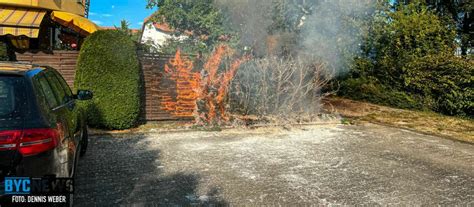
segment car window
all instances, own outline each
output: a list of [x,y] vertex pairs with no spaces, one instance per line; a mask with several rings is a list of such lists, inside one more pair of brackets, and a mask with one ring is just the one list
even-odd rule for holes
[[72,95],[73,95],[71,90],[69,86],[62,76],[59,73],[55,72],[53,73],[56,75],[57,79],[61,85],[65,92],[67,96],[72,97]]
[[60,104],[62,104],[66,103],[70,100],[70,96],[67,95],[65,91],[62,87],[55,74],[51,71],[47,71],[46,73],[46,77],[51,86],[51,87],[53,90],[56,98]]
[[53,108],[58,106],[59,105],[54,93],[53,90],[49,84],[49,83],[46,78],[42,75],[38,75],[38,81],[41,87],[41,89],[47,101],[50,108]]
[[35,95],[37,99],[38,103],[41,108],[42,109],[47,111],[49,108],[49,104],[43,90],[40,82],[39,79],[40,76],[37,75],[31,78],[32,82],[34,88],[36,92]]
[[10,118],[17,117],[20,112],[20,106],[22,102],[23,96],[21,93],[21,86],[23,78],[19,77],[0,76],[0,118]]

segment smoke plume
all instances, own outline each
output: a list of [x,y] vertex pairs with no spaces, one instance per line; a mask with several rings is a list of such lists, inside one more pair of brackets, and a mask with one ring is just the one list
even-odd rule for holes
[[353,57],[359,53],[363,35],[366,34],[366,20],[371,16],[376,0],[216,0],[215,5],[228,17],[225,24],[238,33],[240,38],[240,45],[255,58],[241,67],[237,73],[230,92],[230,108],[238,114],[276,117],[280,120],[297,120],[310,119],[321,112],[321,99],[330,93],[323,89],[335,75],[341,75],[348,71]]
[[[364,20],[371,15],[375,6],[375,0],[250,0],[216,0],[215,4],[229,17],[227,25],[239,33],[241,44],[251,48],[253,53],[258,56],[279,55],[288,55],[304,57],[304,59],[317,59],[325,62],[336,69],[339,73],[347,71],[347,64],[360,50],[361,36],[364,30]],[[285,24],[286,28],[278,28],[278,23]]]

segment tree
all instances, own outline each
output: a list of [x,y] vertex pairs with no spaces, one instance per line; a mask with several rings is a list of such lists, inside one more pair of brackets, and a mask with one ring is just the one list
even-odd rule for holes
[[341,94],[389,105],[406,108],[428,109],[450,115],[469,116],[474,109],[472,79],[474,72],[474,65],[471,61],[455,56],[456,42],[456,26],[450,21],[446,21],[433,10],[420,0],[407,4],[399,4],[394,7],[385,3],[382,8],[378,10],[370,25],[370,29],[363,47],[363,55],[355,59],[351,76],[342,83]]
[[397,6],[395,11],[383,17],[375,29],[374,43],[372,51],[375,51],[375,56],[379,71],[378,76],[386,80],[390,78],[391,84],[409,84],[411,77],[409,76],[410,64],[413,64],[420,58],[432,55],[447,56],[453,56],[455,47],[455,31],[453,26],[444,22],[430,9],[420,2],[416,2],[406,5]]
[[125,33],[126,34],[135,42],[139,42],[140,34],[140,32],[134,32],[128,27],[130,27],[130,23],[126,20],[124,18],[121,22],[120,27],[115,26],[115,29]]
[[[441,17],[445,18],[449,21],[454,21],[456,25],[458,38],[461,44],[461,52],[463,56],[467,55],[470,49],[474,48],[474,33],[471,31],[474,31],[474,1],[464,0],[423,0],[422,2],[426,4],[429,8],[435,10]],[[397,0],[395,5],[404,5],[416,2],[420,0]]]
[[120,30],[127,33],[129,32],[129,28],[130,24],[127,20],[123,19],[122,21],[121,19],[120,26],[121,27],[116,27],[117,30]]
[[226,30],[223,24],[224,17],[215,6],[213,0],[202,0],[198,1],[180,0],[148,0],[147,8],[158,8],[158,11],[154,14],[153,21],[165,22],[179,34],[188,31],[192,32],[192,39],[196,40],[196,44],[205,44],[208,48],[212,48],[212,46],[226,38],[225,38],[230,32]]

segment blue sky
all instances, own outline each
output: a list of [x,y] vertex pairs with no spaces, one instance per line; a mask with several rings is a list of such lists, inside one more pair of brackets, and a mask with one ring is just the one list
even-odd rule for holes
[[91,0],[91,6],[89,15],[89,19],[93,21],[100,26],[119,26],[122,19],[127,20],[130,24],[130,28],[141,28],[144,19],[154,12],[156,9],[152,10],[146,9],[147,0]]

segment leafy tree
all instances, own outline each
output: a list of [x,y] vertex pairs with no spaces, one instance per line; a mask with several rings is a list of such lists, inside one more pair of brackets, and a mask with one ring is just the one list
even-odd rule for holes
[[180,0],[148,0],[147,8],[158,8],[158,10],[155,14],[153,20],[160,22],[165,22],[170,25],[171,28],[175,29],[177,34],[180,34],[188,31],[192,32],[192,39],[196,40],[195,44],[198,45],[203,44],[210,48],[217,43],[223,40],[229,33],[223,25],[224,18],[220,11],[215,6],[213,0],[202,0],[198,1]]
[[[474,31],[474,1],[464,0],[422,0],[429,8],[434,10],[441,16],[449,21],[453,21],[456,23],[457,29],[458,38],[461,44],[461,51],[463,56],[467,55],[469,49],[473,49],[474,45],[474,33],[471,31]],[[395,0],[396,5],[400,5],[407,4],[415,2],[420,0]]]
[[472,83],[474,72],[474,63],[470,61],[455,56],[456,42],[456,26],[449,21],[445,21],[433,10],[420,0],[407,4],[400,4],[392,7],[388,4],[383,4],[371,22],[370,30],[366,38],[366,42],[363,46],[363,55],[355,59],[351,73],[350,78],[342,82],[341,94],[353,97],[404,108],[428,109],[450,115],[472,116],[474,105],[474,92]]
[[408,74],[409,66],[419,58],[431,55],[451,56],[454,52],[455,46],[455,31],[453,25],[448,25],[444,22],[433,12],[421,2],[409,3],[411,4],[397,6],[395,12],[387,12],[380,13],[376,20],[370,42],[370,46],[366,50],[370,51],[377,69],[374,73],[380,78],[387,81],[387,84],[394,84],[400,87],[409,83],[411,78]]

